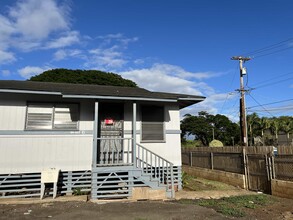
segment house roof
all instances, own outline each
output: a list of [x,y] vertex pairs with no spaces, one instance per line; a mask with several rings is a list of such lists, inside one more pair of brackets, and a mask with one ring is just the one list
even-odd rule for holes
[[8,80],[0,80],[0,92],[24,93],[39,94],[45,94],[60,95],[65,98],[109,99],[113,99],[141,101],[150,101],[173,102],[179,102],[180,109],[196,103],[203,101],[206,97],[192,95],[169,93],[147,91],[146,89],[130,87],[108,86],[102,85],[80,84],[59,83],[49,82],[22,81]]

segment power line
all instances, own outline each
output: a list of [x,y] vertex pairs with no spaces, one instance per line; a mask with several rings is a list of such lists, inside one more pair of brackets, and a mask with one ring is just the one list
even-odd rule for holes
[[249,111],[251,110],[248,111],[253,112],[261,111],[264,112],[262,111],[270,112],[277,111],[290,110],[292,109],[293,111],[293,105],[291,106],[278,107],[274,108],[266,108],[266,110],[257,109]]
[[[220,112],[222,112],[223,109],[227,101],[228,97],[230,94],[231,93],[227,93],[225,100],[221,108]],[[236,74],[236,72],[237,68],[234,73],[233,76],[232,80],[230,84],[229,89],[231,88],[234,81]],[[237,64],[236,68],[239,66]]]
[[247,94],[260,106],[268,113],[273,117],[275,116],[273,115],[268,111],[266,109],[263,105],[258,102],[255,98],[250,95],[252,94]]
[[277,50],[273,52],[264,54],[257,56],[253,56],[252,58],[254,59],[259,58],[265,56],[266,56],[277,53],[287,50],[293,48],[293,46],[289,46],[291,47],[284,48],[279,50]]
[[[288,100],[283,100],[269,103],[263,104],[261,105],[264,106],[271,105],[285,102],[292,101],[293,99],[286,99]],[[261,106],[260,105],[256,105],[256,106],[247,107],[247,109],[251,109],[257,107]]]
[[293,77],[289,77],[291,78],[288,78],[274,82],[265,84],[251,89],[253,89],[253,90],[266,87],[277,84],[287,81],[293,79]]
[[289,39],[273,44],[259,49],[252,51],[248,53],[245,53],[245,56],[253,56],[253,55],[261,53],[267,51],[283,46],[284,44],[289,42],[292,41],[293,41],[293,38],[289,38]]
[[268,80],[264,80],[261,82],[252,84],[253,87],[264,84],[266,82],[267,82],[271,81],[275,79],[279,79],[281,77],[293,74],[293,71],[290,72],[276,76],[272,78],[266,79]]

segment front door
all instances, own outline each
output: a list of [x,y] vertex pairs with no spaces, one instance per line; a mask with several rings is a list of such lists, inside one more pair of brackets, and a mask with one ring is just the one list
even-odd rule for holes
[[124,108],[123,104],[101,103],[99,118],[100,132],[98,142],[99,151],[98,163],[106,165],[118,164],[122,162],[123,158],[123,122]]

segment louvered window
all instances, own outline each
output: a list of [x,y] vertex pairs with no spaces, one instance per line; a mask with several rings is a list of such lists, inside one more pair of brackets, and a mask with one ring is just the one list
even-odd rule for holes
[[27,108],[26,127],[27,130],[78,130],[78,121],[79,115],[78,108],[78,104],[52,104],[48,103],[48,104],[39,103],[37,104],[28,104]]
[[141,138],[143,142],[161,142],[165,141],[165,136],[164,115],[164,107],[160,106],[142,106],[142,110],[141,112],[142,116],[141,129],[142,133]]

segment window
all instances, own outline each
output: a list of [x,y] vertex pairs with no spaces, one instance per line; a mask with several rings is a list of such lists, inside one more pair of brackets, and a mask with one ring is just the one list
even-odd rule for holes
[[165,141],[164,120],[164,107],[160,106],[142,106],[142,110],[141,112],[142,116],[141,131],[142,131],[141,140],[145,142],[161,142]]
[[78,108],[78,104],[64,104],[42,103],[32,103],[27,105],[26,130],[78,130],[78,121],[79,115]]

